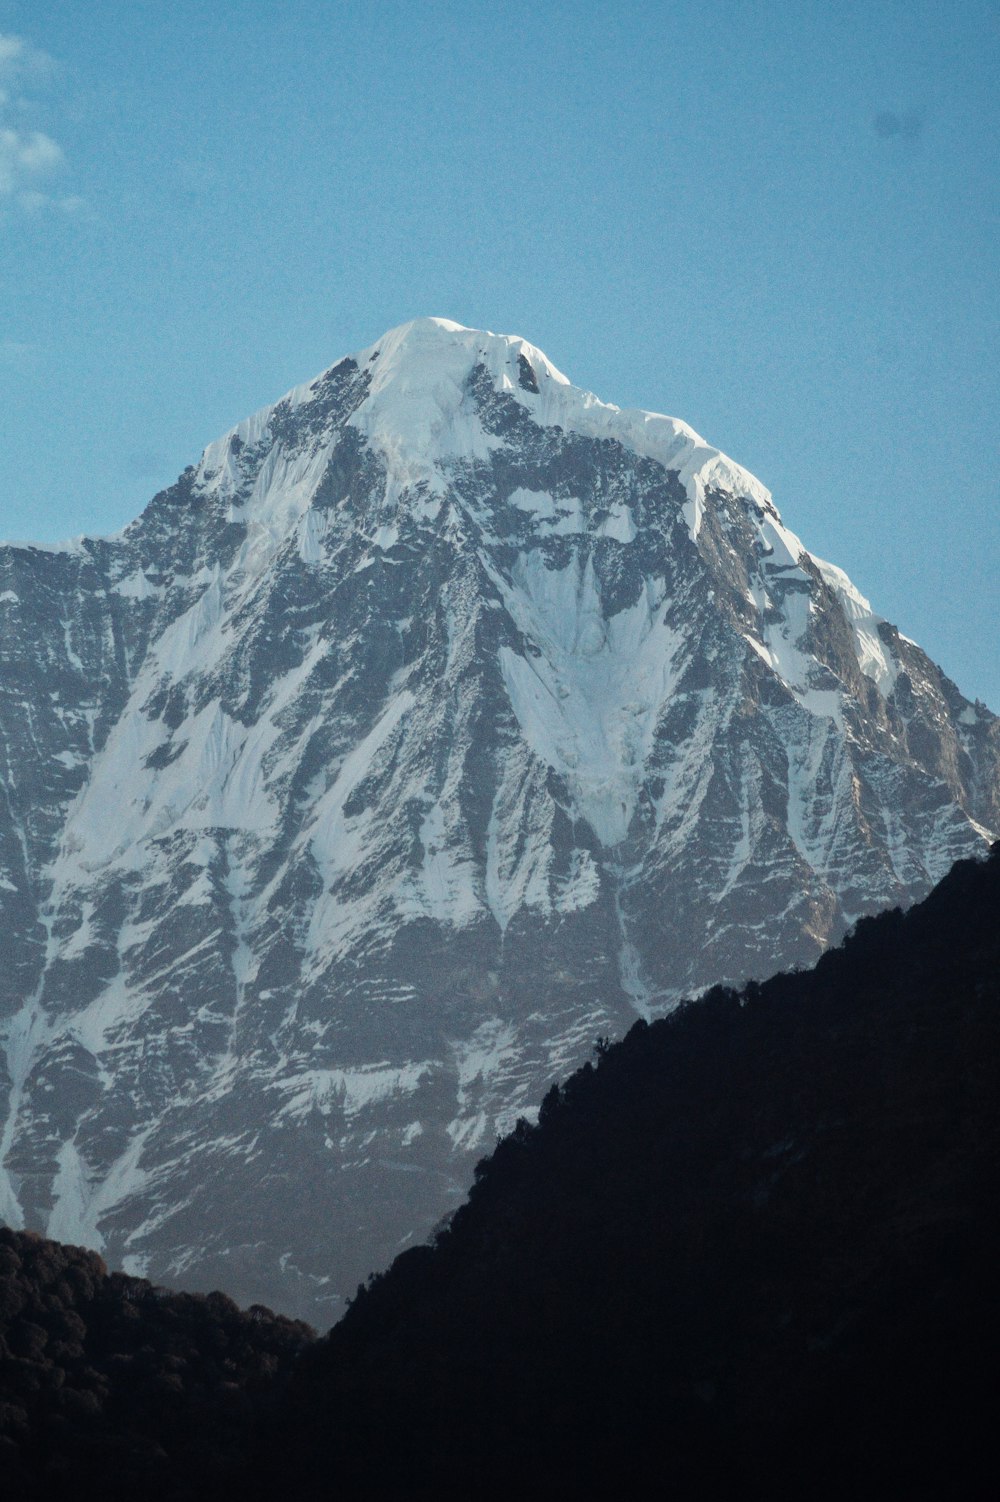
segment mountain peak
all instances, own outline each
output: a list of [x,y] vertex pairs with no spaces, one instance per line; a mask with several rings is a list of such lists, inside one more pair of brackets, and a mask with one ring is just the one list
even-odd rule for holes
[[511,366],[516,367],[519,354],[538,367],[538,375],[569,385],[569,381],[540,349],[518,335],[498,334],[488,330],[471,328],[449,319],[437,317],[420,317],[386,331],[377,342],[352,357],[360,364],[378,361],[390,368],[411,367],[410,376],[419,376],[428,366],[439,363],[459,367],[465,362],[484,363],[499,378]]
[[[441,494],[447,488],[446,471],[456,462],[484,462],[499,440],[484,428],[479,400],[487,390],[524,408],[537,428],[614,442],[641,458],[648,458],[677,475],[687,492],[686,520],[693,539],[700,529],[706,494],[718,490],[741,495],[774,520],[780,520],[769,490],[754,476],[704,439],[684,421],[650,410],[620,408],[573,384],[542,350],[521,336],[470,328],[442,317],[419,317],[388,330],[370,346],[341,358],[315,379],[293,388],[276,403],[259,410],[206,448],[197,469],[200,482],[228,495],[239,490],[242,478],[233,453],[273,446],[286,454],[271,467],[269,489],[281,489],[280,516],[299,515],[308,501],[305,471],[316,483],[343,424],[360,434],[385,465],[388,496],[421,491]],[[306,446],[299,440],[293,469],[296,503],[289,512],[288,419],[309,435]],[[353,376],[350,411],[330,400],[331,388]],[[252,504],[253,514],[270,526],[269,508],[258,493]]]
[[[1000,824],[1000,721],[968,704],[927,658],[783,527],[764,487],[677,419],[615,407],[569,383],[533,344],[433,318],[397,327],[224,435],[122,535],[66,553],[3,549],[0,595],[8,667],[0,684],[0,906],[7,1104],[0,1130],[0,1215],[94,1247],[159,1280],[178,1275],[326,1317],[339,1294],[445,1213],[475,1157],[593,1044],[711,984],[809,960],[860,913],[914,898]],[[345,1228],[335,1267],[319,1251],[329,1224]]]

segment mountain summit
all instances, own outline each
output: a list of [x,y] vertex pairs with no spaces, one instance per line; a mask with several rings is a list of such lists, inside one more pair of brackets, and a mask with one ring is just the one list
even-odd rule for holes
[[396,329],[221,437],[121,535],[49,548],[0,546],[0,909],[7,1104],[0,1142],[0,1217],[98,1248],[129,1271],[267,1301],[328,1323],[342,1294],[457,1203],[475,1157],[605,1036],[706,986],[809,961],[860,914],[914,899],[1000,829],[1000,721],[964,698],[918,648],[877,615],[840,570],[812,556],[782,521],[765,487],[676,419],[610,406],[576,387],[527,342],[425,318]]

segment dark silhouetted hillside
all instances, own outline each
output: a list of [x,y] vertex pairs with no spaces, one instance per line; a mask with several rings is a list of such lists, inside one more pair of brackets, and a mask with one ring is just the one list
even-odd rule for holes
[[262,1494],[288,1483],[304,1496],[483,1497],[674,1494],[719,1497],[759,1491],[796,1498],[994,1496],[996,1487],[998,1099],[1000,948],[1000,846],[986,863],[961,862],[920,907],[861,921],[849,939],[808,973],[783,975],[739,994],[719,989],[660,1024],[641,1025],[546,1097],[537,1129],[522,1123],[477,1169],[474,1190],[434,1246],[411,1249],[361,1291],[344,1320],[298,1364],[280,1433],[269,1435]]
[[141,1280],[110,1273],[96,1253],[0,1228],[0,1494],[6,1499],[54,1499],[188,1497],[209,1489],[245,1455],[253,1415],[287,1371],[312,1331],[259,1306],[243,1313],[221,1292],[204,1296],[168,1293]]
[[812,970],[734,992],[718,989],[663,1022],[634,1030],[546,1097],[537,1128],[523,1123],[478,1168],[470,1197],[431,1247],[412,1248],[366,1286],[325,1341],[261,1308],[242,1313],[224,1295],[177,1296],[107,1270],[95,1255],[28,1235],[0,1231],[0,1465],[5,1497],[134,1498],[456,1499],[609,1496],[824,1498],[992,1498],[996,1490],[998,1094],[1000,971],[1000,846],[985,863],[961,862],[920,907],[865,920]]

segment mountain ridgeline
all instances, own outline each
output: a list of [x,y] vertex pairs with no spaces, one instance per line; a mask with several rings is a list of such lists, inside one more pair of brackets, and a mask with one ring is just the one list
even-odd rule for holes
[[706,987],[811,962],[861,914],[920,899],[957,859],[977,853],[1000,829],[1000,727],[784,525],[765,487],[675,419],[609,406],[575,387],[525,341],[426,318],[393,331],[227,433],[119,535],[48,548],[0,545],[0,1219],[96,1249],[114,1266],[161,1284],[225,1289],[328,1325],[355,1284],[457,1206],[476,1158],[586,1056],[596,1035],[616,1037]]
[[259,1309],[241,1316],[221,1294],[192,1300],[104,1270],[96,1257],[9,1231],[0,1238],[0,1455],[16,1501],[56,1495],[189,1499],[222,1495],[377,1498],[633,1495],[807,1497],[993,1498],[996,1478],[995,1389],[1000,1323],[995,1295],[1000,1165],[1000,845],[986,861],[961,861],[922,905],[864,920],[810,972],[786,973],[738,992],[721,987],[650,1026],[640,1020],[619,1045],[599,1040],[595,1059],[547,1094],[536,1126],[523,1122],[477,1167],[470,1197],[427,1246],[412,1248],[368,1282],[324,1341]]

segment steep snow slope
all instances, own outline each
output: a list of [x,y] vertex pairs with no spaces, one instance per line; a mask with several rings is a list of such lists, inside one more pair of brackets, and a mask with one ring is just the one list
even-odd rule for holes
[[0,1216],[99,1247],[129,1270],[263,1299],[323,1322],[364,1274],[448,1211],[480,1152],[604,1034],[667,1009],[683,992],[808,960],[860,912],[915,898],[1000,826],[999,724],[874,612],[841,572],[805,551],[759,483],[677,420],[610,407],[576,388],[525,341],[427,318],[404,326],[231,430],[119,536],[50,549],[0,547],[0,909],[7,1104],[0,1146]]

